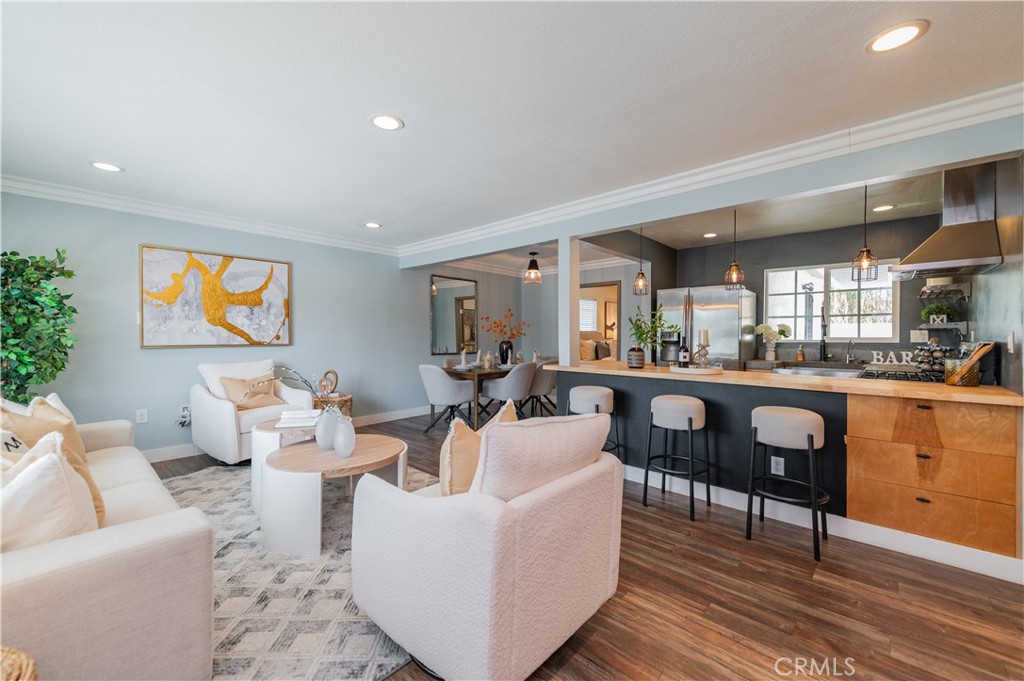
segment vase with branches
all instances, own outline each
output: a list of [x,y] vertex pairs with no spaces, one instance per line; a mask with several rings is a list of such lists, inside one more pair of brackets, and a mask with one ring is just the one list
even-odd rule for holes
[[481,329],[485,332],[491,334],[498,346],[500,364],[507,365],[511,362],[513,347],[513,341],[526,336],[525,329],[532,326],[524,321],[513,324],[512,320],[514,316],[513,310],[508,308],[502,318],[493,318],[486,315],[481,317]]

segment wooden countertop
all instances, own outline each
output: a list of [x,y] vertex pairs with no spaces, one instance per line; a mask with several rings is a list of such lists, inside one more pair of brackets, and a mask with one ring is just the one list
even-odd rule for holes
[[543,365],[546,370],[629,377],[640,379],[661,379],[785,389],[969,403],[1024,407],[1024,397],[1004,388],[995,386],[961,387],[942,384],[877,379],[845,378],[775,374],[770,372],[754,371],[749,372],[727,371],[718,375],[695,375],[670,372],[668,368],[649,364],[642,369],[628,369],[625,362],[606,361],[583,363],[579,366]]

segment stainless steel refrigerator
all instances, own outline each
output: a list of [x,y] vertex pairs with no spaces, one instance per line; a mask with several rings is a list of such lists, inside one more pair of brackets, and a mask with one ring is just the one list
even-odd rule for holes
[[699,331],[707,328],[709,339],[709,360],[729,370],[743,370],[745,361],[755,358],[756,342],[754,330],[756,322],[756,294],[746,289],[731,291],[721,286],[690,287],[658,290],[657,301],[663,308],[665,322],[682,326],[691,355],[696,351]]

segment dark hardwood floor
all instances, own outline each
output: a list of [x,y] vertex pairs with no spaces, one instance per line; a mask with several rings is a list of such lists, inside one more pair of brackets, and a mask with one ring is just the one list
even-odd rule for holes
[[[697,522],[689,522],[686,496],[653,494],[646,509],[640,504],[640,484],[625,483],[619,589],[615,596],[533,674],[535,679],[762,679],[766,678],[943,679],[1024,679],[1024,587],[836,537],[823,543],[821,564],[811,558],[809,531],[770,520],[755,529],[753,541],[743,539],[744,515],[734,509],[698,505]],[[426,416],[357,429],[361,432],[390,434],[409,443],[409,465],[434,475],[438,474],[438,451],[445,434],[442,426],[423,436]],[[206,455],[154,464],[161,477],[179,475],[219,463]],[[430,678],[411,663],[390,677],[402,681]]]

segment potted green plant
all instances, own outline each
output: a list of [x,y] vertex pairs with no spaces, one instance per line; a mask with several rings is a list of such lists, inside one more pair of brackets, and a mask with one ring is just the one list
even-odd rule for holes
[[634,345],[627,351],[627,368],[644,368],[646,360],[646,351],[660,348],[662,344],[662,332],[681,332],[681,327],[674,324],[667,324],[664,319],[663,306],[659,305],[655,312],[648,316],[638,305],[636,316],[627,318],[630,328],[630,332]]
[[927,323],[943,323],[955,321],[956,314],[956,310],[948,304],[942,303],[931,303],[924,308],[921,313],[921,320]]
[[28,403],[33,396],[29,389],[29,385],[42,385],[52,382],[68,363],[69,353],[77,338],[70,331],[77,309],[67,303],[72,294],[63,294],[51,280],[74,278],[74,272],[65,266],[66,250],[56,249],[56,257],[36,256],[23,257],[15,251],[0,253],[0,279],[2,283],[2,328],[3,340],[0,346],[0,379],[3,397],[19,403]]

